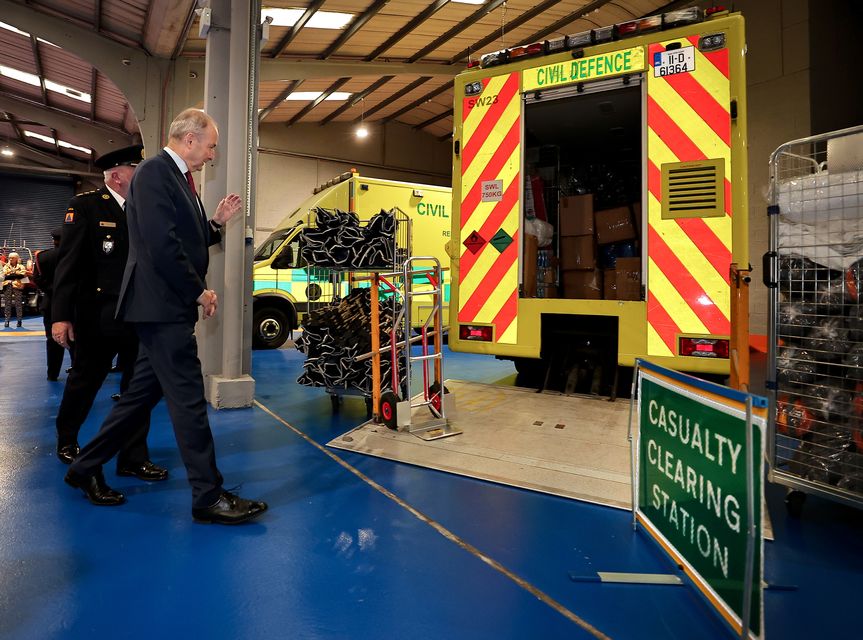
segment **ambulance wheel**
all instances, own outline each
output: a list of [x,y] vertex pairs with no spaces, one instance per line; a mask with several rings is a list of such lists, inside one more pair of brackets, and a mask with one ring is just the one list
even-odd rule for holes
[[397,430],[397,406],[399,399],[397,395],[391,391],[387,391],[381,395],[379,411],[382,423],[388,428],[392,430]]
[[803,506],[806,500],[806,494],[801,491],[792,490],[786,495],[785,502],[788,513],[792,518],[800,518],[802,514]]
[[275,349],[283,345],[287,338],[290,328],[288,316],[280,309],[273,307],[262,307],[254,311],[253,318],[253,348],[258,349]]
[[[430,406],[430,410],[435,417],[439,417],[440,415],[442,403],[442,397],[440,393],[440,383],[435,381],[429,388],[429,395],[431,403]],[[450,393],[447,387],[443,386],[444,394]]]

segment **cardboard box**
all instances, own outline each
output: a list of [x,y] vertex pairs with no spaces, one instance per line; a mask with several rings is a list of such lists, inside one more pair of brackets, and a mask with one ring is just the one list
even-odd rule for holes
[[636,238],[636,233],[632,221],[632,214],[629,206],[625,206],[607,210],[595,212],[596,237],[599,244],[604,244],[632,239]]
[[595,230],[592,193],[578,196],[561,197],[559,205],[559,236],[593,235]]
[[537,286],[537,298],[558,298],[558,288],[556,284],[539,283]]
[[594,269],[596,265],[595,243],[593,235],[583,235],[579,236],[565,236],[560,238],[560,254],[559,258],[560,268],[564,270],[579,269]]
[[561,272],[561,280],[563,292],[563,298],[576,299],[601,299],[603,291],[602,278],[602,272],[596,268],[592,270],[565,270]]
[[606,269],[603,273],[603,299],[610,300],[616,300],[617,296],[616,269]]
[[636,231],[637,237],[641,238],[642,222],[642,211],[640,202],[636,202],[631,205],[631,208]]
[[523,276],[523,285],[524,297],[532,298],[536,296],[537,266],[537,260],[538,250],[536,237],[528,234],[524,235]]
[[618,258],[616,264],[615,275],[618,300],[641,300],[641,264],[642,258]]

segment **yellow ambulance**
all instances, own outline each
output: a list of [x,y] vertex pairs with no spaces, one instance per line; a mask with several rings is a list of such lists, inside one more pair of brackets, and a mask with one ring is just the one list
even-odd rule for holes
[[[304,230],[314,223],[312,211],[317,207],[355,212],[361,221],[367,220],[380,211],[399,208],[410,221],[411,237],[411,253],[415,256],[432,256],[439,259],[443,269],[443,323],[447,323],[450,280],[446,248],[451,232],[451,188],[364,177],[353,169],[316,188],[313,194],[282,221],[268,238],[255,251],[253,271],[253,347],[258,348],[279,348],[308,312],[319,306],[332,303],[334,297],[347,295],[349,284],[347,278],[337,278],[334,283],[332,272],[306,263],[301,254]],[[421,311],[412,317],[423,317]],[[403,234],[401,230],[399,236],[401,245]]]
[[489,354],[514,360],[518,369],[559,377],[591,360],[607,374],[642,357],[675,369],[722,376],[730,372],[734,278],[729,274],[732,263],[748,269],[747,169],[744,20],[740,14],[694,8],[675,11],[491,53],[455,78],[453,185],[453,287],[449,345],[453,350]]

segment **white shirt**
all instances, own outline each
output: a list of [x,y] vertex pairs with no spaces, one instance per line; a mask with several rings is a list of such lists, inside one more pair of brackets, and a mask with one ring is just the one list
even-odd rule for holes
[[[175,152],[167,146],[162,149],[166,151],[178,167],[181,173],[185,176],[189,171],[188,166],[184,160]],[[200,214],[202,211],[202,206],[196,193],[195,202]]]
[[167,152],[171,157],[177,165],[180,170],[181,174],[185,175],[189,171],[188,166],[182,158],[175,152],[168,147],[164,147],[163,150]]

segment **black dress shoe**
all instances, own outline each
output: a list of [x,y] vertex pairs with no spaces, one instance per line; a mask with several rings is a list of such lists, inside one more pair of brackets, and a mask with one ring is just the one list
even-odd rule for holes
[[226,491],[223,491],[216,503],[206,508],[193,508],[192,513],[194,520],[201,523],[230,524],[238,524],[253,519],[268,509],[268,505],[263,502],[247,500]]
[[48,375],[47,378],[48,381],[52,381],[53,382],[58,381],[58,376],[56,376]]
[[57,453],[58,459],[65,464],[71,464],[80,452],[80,447],[76,444],[58,446]]
[[118,393],[115,393],[111,395],[111,399],[116,402],[117,400],[118,402],[122,394]]
[[168,478],[168,471],[156,465],[147,459],[144,463],[128,465],[118,465],[116,471],[117,475],[122,476],[135,477],[142,480],[149,481],[161,481]]
[[80,489],[92,504],[100,506],[116,506],[125,503],[125,495],[112,489],[106,484],[101,473],[94,476],[81,476],[70,470],[66,475],[64,479],[66,483],[75,488]]

